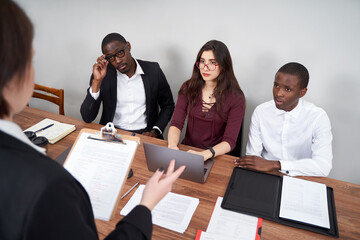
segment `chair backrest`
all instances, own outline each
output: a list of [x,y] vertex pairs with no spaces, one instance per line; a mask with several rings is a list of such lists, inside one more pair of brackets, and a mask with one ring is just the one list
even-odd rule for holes
[[240,157],[241,153],[242,141],[243,129],[243,125],[244,119],[243,117],[241,127],[238,134],[238,138],[237,139],[235,148],[229,153],[231,156]]
[[64,89],[58,89],[44,86],[37,84],[35,84],[33,95],[32,97],[41,99],[46,100],[58,105],[59,107],[59,114],[64,115]]

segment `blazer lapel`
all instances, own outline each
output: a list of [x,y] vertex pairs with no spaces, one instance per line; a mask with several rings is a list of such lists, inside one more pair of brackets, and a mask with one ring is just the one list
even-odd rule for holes
[[144,74],[141,75],[144,86],[145,91],[146,103],[146,117],[147,123],[149,118],[149,113],[151,98],[151,91],[149,75],[145,73],[148,71],[142,62],[142,61],[137,59],[138,62],[143,70]]
[[[111,74],[109,79],[110,79],[110,99],[111,99],[110,102],[112,104],[111,108],[112,107],[111,115],[109,119],[113,119],[115,114],[117,101],[117,72],[115,68],[111,66],[112,67],[108,68],[109,73]],[[108,120],[111,121],[113,120]]]

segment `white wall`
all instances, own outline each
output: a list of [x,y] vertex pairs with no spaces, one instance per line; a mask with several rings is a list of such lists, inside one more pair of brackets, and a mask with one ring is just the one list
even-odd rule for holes
[[[91,72],[92,65],[101,53],[100,46],[103,37],[110,32],[120,32],[132,45],[132,54],[137,58],[159,62],[171,86],[175,100],[181,83],[190,77],[192,66],[198,51],[205,42],[211,39],[217,39],[226,43],[232,55],[235,73],[247,99],[244,142],[247,142],[248,128],[252,112],[257,105],[272,98],[272,86],[274,74],[280,66],[290,61],[297,61],[305,65],[310,73],[309,89],[305,99],[325,109],[331,119],[334,137],[333,146],[334,160],[330,177],[360,184],[360,161],[357,155],[360,131],[360,113],[358,109],[360,86],[360,1],[356,0],[282,0],[269,1],[265,0],[199,1],[134,0],[130,1],[108,0],[101,1],[89,0],[76,1],[72,0],[57,1],[53,0],[17,0],[25,9],[33,21],[36,32],[34,41],[35,55],[36,82],[43,84],[65,89],[65,114],[80,119],[79,109],[85,94]],[[57,112],[56,107],[49,109],[38,102],[32,101],[30,105]]]

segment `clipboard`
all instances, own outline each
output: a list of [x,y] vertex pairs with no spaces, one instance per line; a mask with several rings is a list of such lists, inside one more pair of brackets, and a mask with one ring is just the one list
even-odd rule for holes
[[303,229],[337,238],[339,237],[333,189],[330,187],[326,186],[327,193],[328,209],[330,225],[330,229],[325,228],[293,220],[281,218],[279,216],[281,198],[282,182],[282,176],[274,175],[267,173],[250,170],[238,167],[235,167],[227,187],[221,207],[226,209],[259,217],[297,228]]
[[109,221],[114,217],[116,208],[121,198],[120,194],[129,173],[130,169],[137,147],[140,142],[140,138],[135,136],[121,135],[126,144],[108,141],[98,141],[93,139],[89,139],[88,136],[94,135],[97,131],[85,128],[80,131],[63,165],[83,186],[89,194],[90,200],[92,205],[95,218],[107,221]]

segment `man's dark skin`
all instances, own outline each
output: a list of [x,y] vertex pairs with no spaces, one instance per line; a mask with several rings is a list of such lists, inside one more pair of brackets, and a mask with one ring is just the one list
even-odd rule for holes
[[[278,72],[275,77],[273,89],[273,97],[277,108],[286,111],[290,111],[294,109],[297,105],[300,98],[306,94],[307,88],[302,88],[298,76],[284,73]],[[239,167],[265,172],[282,170],[281,169],[280,161],[270,160],[265,159],[261,157],[257,156],[246,155],[244,157],[234,160],[234,164]]]
[[[115,60],[109,63],[116,69],[122,73],[127,75],[130,79],[135,73],[136,69],[136,64],[130,52],[131,50],[131,44],[128,42],[125,44],[118,41],[113,41],[104,46],[103,51],[104,54],[102,56],[98,57],[96,62],[93,66],[93,74],[94,78],[91,86],[93,93],[99,92],[102,81],[106,75],[107,67],[109,61],[105,59],[111,56],[114,56]],[[158,136],[154,129],[150,131],[141,133],[144,135],[152,137],[156,137]],[[120,51],[124,51],[125,55],[120,58],[118,56],[114,55]]]

